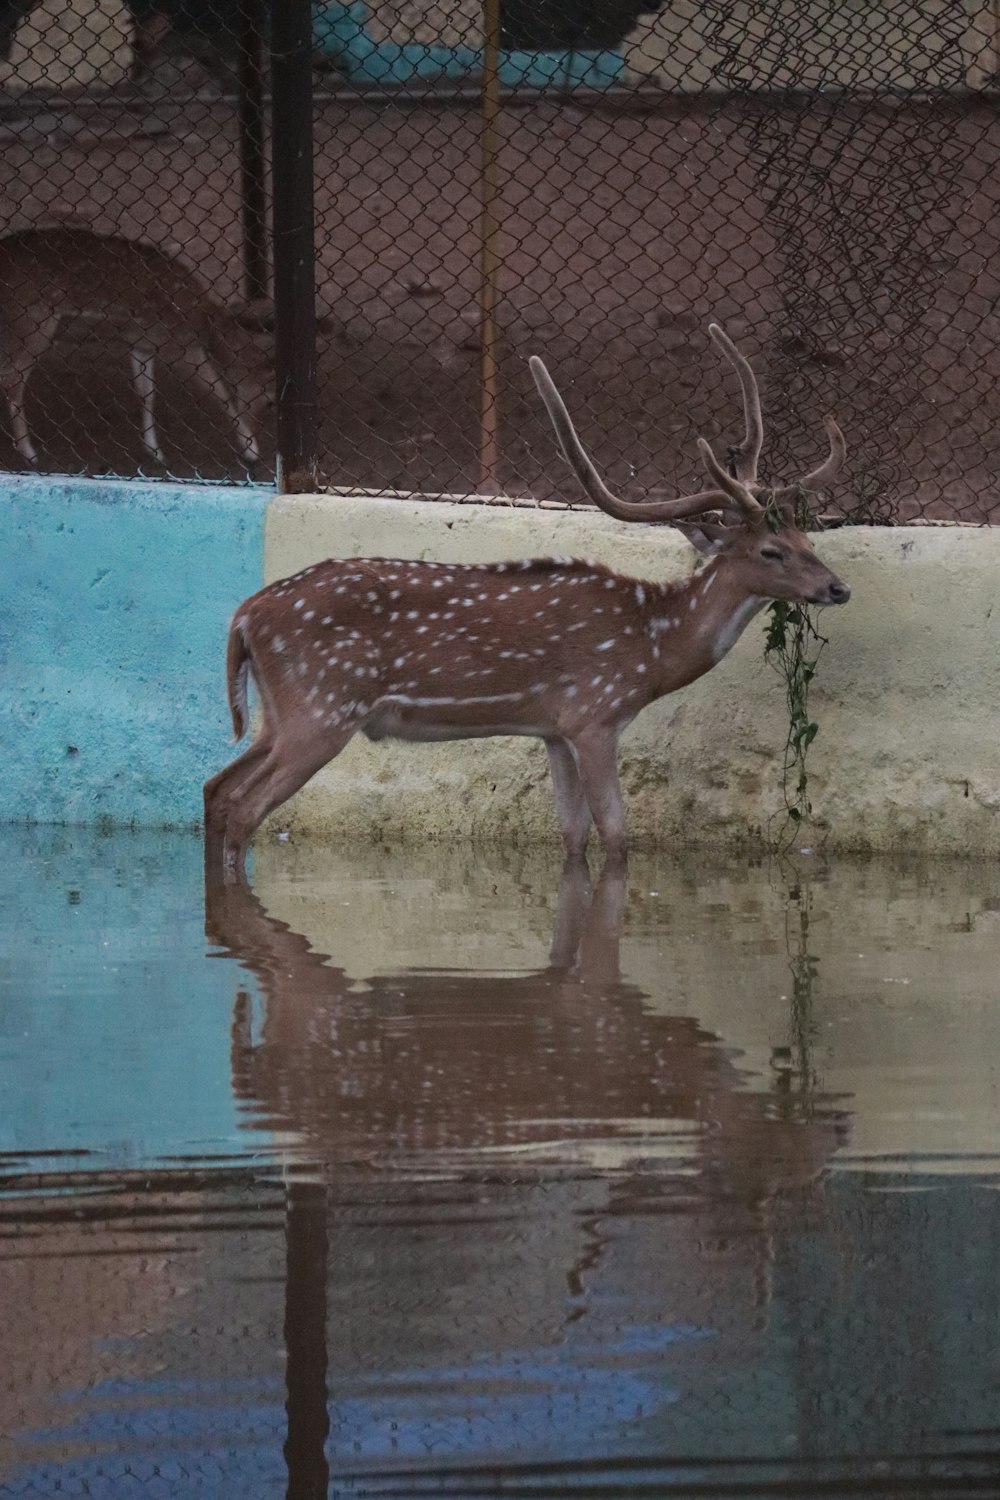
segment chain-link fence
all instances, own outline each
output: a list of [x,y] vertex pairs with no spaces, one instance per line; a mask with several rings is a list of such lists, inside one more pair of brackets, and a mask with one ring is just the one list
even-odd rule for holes
[[[765,400],[765,473],[790,477],[824,450],[822,415],[834,410],[850,442],[850,463],[826,508],[852,519],[991,519],[1000,460],[996,88],[1000,66],[999,0],[665,0],[655,8],[638,0],[464,0],[422,7],[400,0],[267,6],[264,0],[1,0],[0,45],[5,51],[0,198],[5,396],[0,463],[11,468],[238,478],[274,473],[273,354],[277,346],[277,434],[286,481],[466,494],[487,491],[573,498],[526,368],[529,353],[544,354],[608,482],[632,496],[699,485],[695,435],[725,443],[738,426],[734,382],[707,343],[707,322],[718,319],[755,363]],[[308,27],[305,66],[289,72],[291,12]],[[274,336],[268,298],[267,242],[275,252]]]

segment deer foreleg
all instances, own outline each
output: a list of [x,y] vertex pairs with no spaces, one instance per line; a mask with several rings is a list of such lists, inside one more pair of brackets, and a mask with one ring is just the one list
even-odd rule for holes
[[628,868],[622,861],[609,861],[596,886],[581,941],[579,960],[581,970],[592,981],[612,983],[620,979],[620,944],[628,893]]
[[562,737],[545,740],[552,780],[557,814],[567,855],[577,859],[584,854],[592,821],[591,814],[572,749]]
[[569,973],[577,963],[593,890],[586,861],[568,856],[559,883],[552,941],[549,956],[549,966]]
[[9,330],[9,336],[15,340],[15,351],[9,371],[5,372],[4,387],[9,413],[13,440],[22,459],[33,466],[38,464],[38,453],[32,441],[25,414],[25,400],[28,381],[32,371],[51,345],[59,329],[61,315],[57,314],[40,319],[30,327],[25,327],[23,315]]
[[155,420],[155,348],[150,344],[140,342],[133,345],[130,353],[133,387],[140,404],[143,442],[149,457],[161,467],[166,467],[166,460],[159,444]]
[[[201,348],[194,351],[195,361],[192,367],[206,390],[210,391],[228,414],[236,431],[240,455],[243,462],[251,468],[260,461],[259,444],[243,410],[241,399],[222,372],[214,356],[216,351]],[[218,337],[211,341],[217,346]]]
[[609,860],[616,861],[624,860],[627,855],[627,830],[626,813],[617,768],[617,733],[611,728],[600,726],[582,731],[570,744],[588,806]]
[[29,465],[36,466],[38,462],[38,455],[31,438],[25,414],[24,404],[27,381],[27,374],[20,375],[7,386],[6,393],[11,429],[11,434],[21,458]]

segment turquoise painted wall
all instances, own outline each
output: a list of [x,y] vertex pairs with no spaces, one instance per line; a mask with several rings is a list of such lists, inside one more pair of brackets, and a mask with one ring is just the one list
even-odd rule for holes
[[5,476],[0,482],[0,820],[185,826],[201,821],[201,782],[233,756],[223,668],[228,624],[235,607],[262,584],[264,517],[270,488],[187,486],[155,482]]

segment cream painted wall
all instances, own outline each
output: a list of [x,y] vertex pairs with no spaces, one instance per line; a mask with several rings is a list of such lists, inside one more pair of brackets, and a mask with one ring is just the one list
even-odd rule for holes
[[[811,706],[821,731],[810,753],[812,802],[829,848],[990,855],[1000,852],[1000,532],[962,528],[846,529],[820,537],[817,550],[853,587],[850,605],[821,616],[830,643],[820,663]],[[780,766],[787,725],[782,680],[763,661],[763,622],[754,621],[729,657],[701,681],[649,708],[625,734],[620,757],[634,846],[743,845],[765,842],[782,827]],[[612,522],[598,513],[331,495],[278,498],[269,508],[265,532],[265,577],[272,580],[327,556],[393,556],[454,561],[487,561],[557,553],[594,556],[636,576],[673,577],[693,566],[695,553],[676,532]],[[433,746],[372,745],[360,737],[277,815],[279,825],[337,838],[481,838],[510,842],[557,839],[543,750],[531,741],[506,739]]]
[[[1000,29],[995,0],[909,0],[905,4],[881,5],[865,0],[778,0],[764,8],[758,0],[735,0],[721,18],[717,6],[710,11],[697,0],[668,0],[658,11],[643,14],[622,47],[629,69],[671,88],[696,91],[715,86],[731,86],[734,79],[750,86],[774,88],[914,88],[952,85],[959,74],[970,87],[983,87],[996,73]],[[959,40],[949,48],[942,40],[943,22],[965,21]],[[725,78],[717,76],[721,62],[726,61]]]

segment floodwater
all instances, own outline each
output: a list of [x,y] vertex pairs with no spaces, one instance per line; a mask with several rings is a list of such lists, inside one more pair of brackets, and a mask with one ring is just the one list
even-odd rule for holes
[[195,1500],[344,1496],[595,1497],[1000,1495],[1000,868],[989,863],[925,865],[636,859],[626,881],[560,880],[556,857],[446,848],[397,852],[271,843],[256,854],[256,890],[203,895],[197,839],[5,828],[0,844],[0,1495]]

